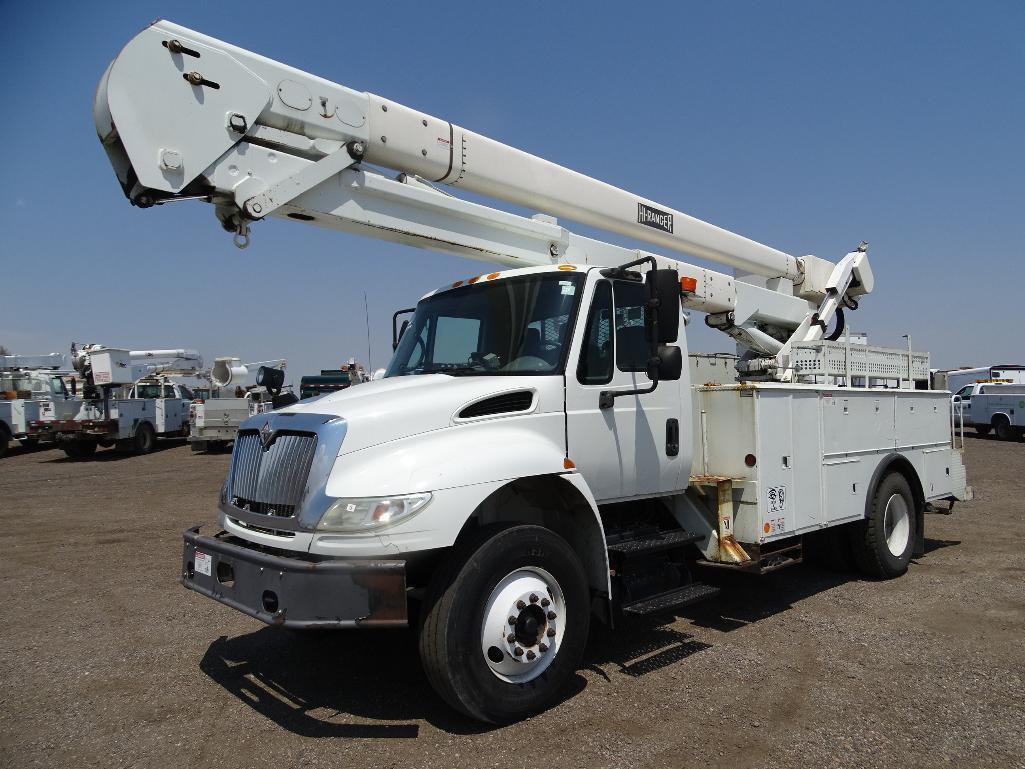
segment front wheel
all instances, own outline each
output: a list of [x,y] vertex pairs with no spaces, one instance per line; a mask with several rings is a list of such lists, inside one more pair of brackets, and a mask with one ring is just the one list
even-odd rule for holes
[[470,717],[490,723],[507,723],[539,711],[551,704],[577,669],[588,634],[590,614],[589,585],[579,558],[565,540],[547,528],[531,525],[484,528],[463,545],[436,575],[429,589],[419,641],[422,664],[433,687],[447,703]]
[[890,472],[881,481],[876,490],[868,517],[852,526],[852,550],[859,569],[868,576],[884,579],[900,576],[906,572],[913,553],[916,531],[916,509],[914,497],[907,479],[899,472]]
[[991,429],[991,425],[975,425],[974,428],[978,435],[982,436],[986,436],[990,433]]

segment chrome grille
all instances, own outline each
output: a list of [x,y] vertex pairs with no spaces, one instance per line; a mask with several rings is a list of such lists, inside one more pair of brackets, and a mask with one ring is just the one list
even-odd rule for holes
[[309,433],[280,432],[265,451],[259,432],[254,430],[241,430],[236,437],[232,463],[232,504],[239,508],[262,514],[284,517],[294,516],[301,502],[316,449],[317,435]]

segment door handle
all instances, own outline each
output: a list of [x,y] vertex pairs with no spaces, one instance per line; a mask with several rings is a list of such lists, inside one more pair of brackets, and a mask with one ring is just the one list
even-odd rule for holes
[[669,418],[666,423],[666,455],[673,458],[679,454],[679,423],[677,418]]

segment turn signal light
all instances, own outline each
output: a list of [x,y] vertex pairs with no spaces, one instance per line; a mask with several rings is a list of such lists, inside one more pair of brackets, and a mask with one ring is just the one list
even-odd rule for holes
[[684,293],[695,293],[697,288],[697,278],[684,276],[680,278],[681,291]]
[[568,470],[577,468],[575,464],[572,460],[568,458],[564,458],[564,468]]

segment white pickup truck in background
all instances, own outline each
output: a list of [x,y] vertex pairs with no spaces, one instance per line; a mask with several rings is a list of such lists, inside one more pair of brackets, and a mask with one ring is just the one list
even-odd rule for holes
[[185,437],[188,433],[189,406],[194,398],[190,388],[170,377],[197,376],[203,361],[197,351],[182,349],[133,351],[96,345],[86,345],[79,349],[72,347],[73,364],[85,381],[77,412],[62,419],[34,420],[29,423],[29,437],[45,442],[54,442],[71,458],[84,458],[93,454],[98,447],[116,446],[119,451],[138,454],[149,453],[155,448],[157,437]]
[[956,414],[962,418],[965,426],[971,426],[981,435],[988,435],[992,429],[1000,440],[1019,440],[1025,433],[1025,384],[985,383],[978,383],[971,385],[967,385],[952,397]]

